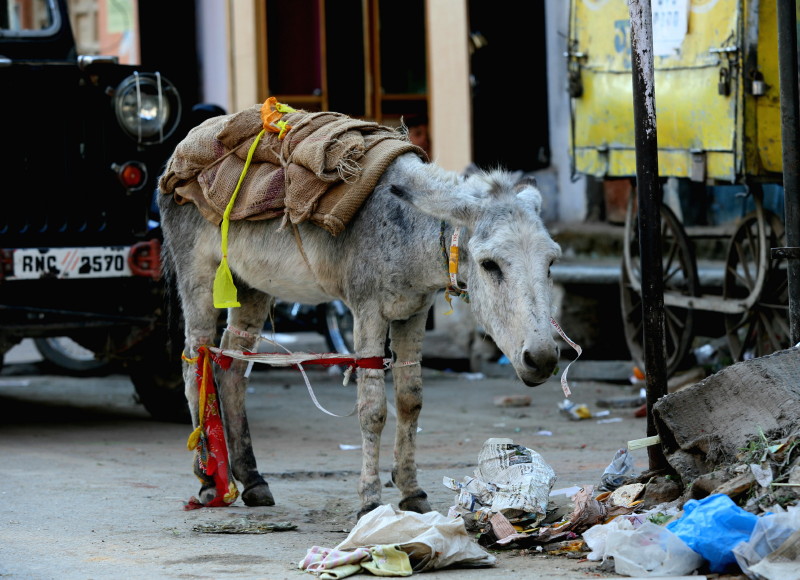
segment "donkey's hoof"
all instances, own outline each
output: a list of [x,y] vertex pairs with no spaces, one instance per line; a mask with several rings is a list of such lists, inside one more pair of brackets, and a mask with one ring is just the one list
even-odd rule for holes
[[427,499],[427,494],[421,490],[413,495],[412,495],[401,500],[399,504],[400,510],[409,511],[420,513],[426,513],[432,511],[432,509]]
[[213,482],[209,485],[203,484],[200,489],[198,496],[201,504],[206,505],[213,501],[216,497],[216,489]]
[[357,519],[359,519],[376,508],[380,507],[381,504],[376,502],[370,502],[370,503],[363,505],[357,514]]
[[270,490],[267,482],[260,482],[244,489],[241,496],[244,503],[248,506],[274,506],[275,504],[274,498]]

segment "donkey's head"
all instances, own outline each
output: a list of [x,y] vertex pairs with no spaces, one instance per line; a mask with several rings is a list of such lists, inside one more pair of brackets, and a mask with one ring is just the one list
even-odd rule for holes
[[462,247],[458,278],[461,285],[466,285],[475,317],[509,359],[521,380],[528,386],[536,386],[546,381],[553,373],[558,361],[559,353],[551,320],[553,314],[551,266],[561,255],[560,247],[549,235],[540,216],[542,197],[532,180],[520,181],[508,172],[494,171],[472,175],[454,187],[436,188],[419,194],[403,195],[421,210],[464,230],[466,247]]

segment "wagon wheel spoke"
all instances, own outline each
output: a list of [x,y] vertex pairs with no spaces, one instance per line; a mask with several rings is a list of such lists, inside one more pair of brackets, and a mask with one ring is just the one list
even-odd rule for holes
[[758,321],[759,336],[761,339],[757,345],[763,347],[757,350],[759,356],[769,354],[785,347],[785,342],[783,338],[789,336],[788,317],[788,307],[785,308],[780,305],[761,304],[757,313]]
[[678,258],[679,248],[677,242],[673,240],[667,248],[667,252],[663,252],[665,257],[662,259],[664,278],[664,286],[668,288],[670,282],[677,274],[681,272],[682,264]]
[[746,315],[742,315],[737,323],[733,323],[728,320],[727,333],[728,333],[732,359],[735,361],[739,361],[743,360],[743,356],[746,348],[745,341],[740,340],[734,341],[729,338],[733,335],[747,337],[747,329],[750,324],[750,317]]
[[767,337],[769,344],[769,350],[763,353],[765,354],[777,351],[783,349],[781,337],[786,335],[786,330],[788,333],[788,329],[785,329],[780,318],[774,315],[768,315],[766,311],[759,314],[764,330],[764,336]]
[[668,352],[673,351],[680,341],[680,337],[682,333],[684,326],[683,324],[672,324],[668,321],[665,325],[667,349]]
[[679,287],[679,284],[672,284],[673,280],[680,280],[679,276],[683,269],[681,264],[677,263],[672,268],[666,267],[664,269],[664,288],[675,288]]
[[680,335],[681,336],[686,329],[685,317],[679,316],[680,311],[677,309],[665,309],[665,325],[672,338],[673,338],[674,344],[678,344]]
[[[752,214],[744,218],[730,243],[723,285],[723,297],[728,298],[746,298],[754,291],[761,267],[766,268],[764,284],[749,311],[725,316],[726,331],[733,360],[739,361],[754,357],[764,356],[787,347],[790,341],[788,318],[788,283],[786,270],[781,268],[778,260],[769,259],[762,265],[759,259],[759,223],[756,215]],[[778,217],[765,211],[766,238],[769,248],[780,244],[783,237],[783,225]]]
[[742,355],[746,357],[758,357],[766,355],[781,349],[779,336],[775,334],[780,325],[773,324],[774,318],[763,311],[753,313],[751,327],[744,342],[744,347]]
[[[688,237],[678,220],[668,207],[662,206],[661,210],[662,256],[661,260],[663,286],[665,291],[679,292],[690,295],[696,295],[698,287],[697,275],[692,251]],[[637,220],[634,218],[631,222],[630,241],[630,269],[626,268],[624,259],[622,268],[621,293],[621,307],[626,341],[632,357],[637,364],[643,364],[644,341],[642,305],[641,295],[633,289],[630,279],[634,277],[641,281],[641,262],[639,257]],[[667,375],[673,374],[685,360],[691,341],[693,330],[693,315],[691,309],[665,306],[665,334],[664,338],[667,357]]]
[[747,239],[740,241],[734,241],[734,250],[738,261],[729,264],[727,268],[740,284],[749,291],[753,289],[755,285],[755,276],[753,270],[757,271],[759,266],[758,261],[757,242],[753,241],[752,231],[749,228],[743,231]]

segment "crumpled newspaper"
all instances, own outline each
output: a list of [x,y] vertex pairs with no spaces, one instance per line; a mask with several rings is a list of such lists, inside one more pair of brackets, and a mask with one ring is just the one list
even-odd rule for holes
[[443,477],[443,484],[457,493],[456,504],[450,511],[452,515],[462,515],[468,530],[485,524],[494,513],[501,513],[511,522],[524,519],[534,525],[543,519],[546,515],[550,492],[556,480],[556,473],[535,450],[514,443],[512,439],[503,438],[490,438],[484,444],[478,456],[478,466],[474,472],[474,477],[466,476],[460,483],[451,478]]

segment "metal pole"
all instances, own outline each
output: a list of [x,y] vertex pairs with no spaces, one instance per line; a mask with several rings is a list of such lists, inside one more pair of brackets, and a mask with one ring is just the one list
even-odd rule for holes
[[798,189],[800,182],[798,175],[800,161],[798,145],[798,74],[796,9],[794,0],[777,0],[777,27],[779,62],[780,98],[782,126],[782,149],[786,245],[782,254],[788,258],[787,266],[789,309],[789,327],[792,344],[800,343],[800,193]]
[[[664,331],[663,271],[661,251],[661,220],[660,216],[661,194],[658,172],[658,160],[651,5],[649,0],[628,0],[631,23],[631,37],[633,100],[636,157],[639,228],[642,284],[642,299],[645,365],[646,369],[647,436],[658,435],[652,411],[655,401],[667,394],[666,381],[666,351]],[[666,468],[667,464],[661,445],[650,445],[648,449],[650,470],[660,470]]]

